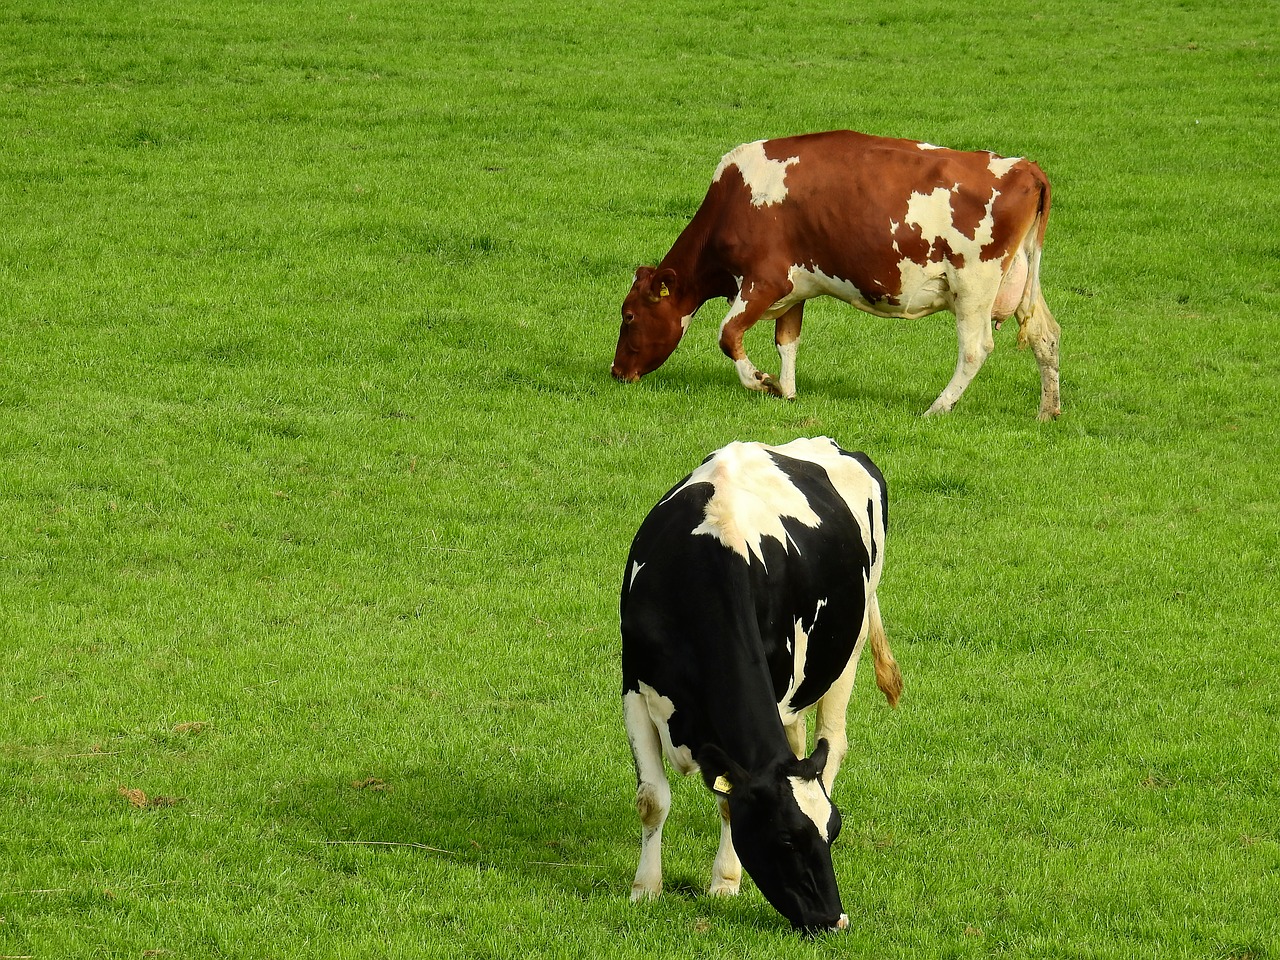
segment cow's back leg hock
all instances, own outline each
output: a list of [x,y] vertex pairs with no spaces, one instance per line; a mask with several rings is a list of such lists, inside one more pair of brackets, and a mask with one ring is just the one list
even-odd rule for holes
[[794,399],[796,392],[796,358],[802,323],[804,301],[794,305],[776,321],[775,334],[775,342],[780,359],[779,384],[782,396],[787,399]]
[[624,717],[637,777],[636,806],[642,826],[642,845],[640,858],[631,892],[631,900],[636,901],[658,896],[662,888],[661,846],[663,826],[670,810],[671,792],[663,764],[661,739],[642,695],[636,691],[624,694]]
[[746,389],[782,396],[782,388],[774,378],[756,368],[747,356],[743,342],[746,331],[762,318],[769,308],[782,294],[760,296],[762,290],[756,285],[744,280],[743,289],[751,288],[753,298],[748,300],[740,293],[733,303],[720,328],[720,349],[734,362],[741,383]]
[[742,873],[742,867],[733,845],[728,802],[724,797],[716,797],[721,823],[721,833],[719,845],[713,868],[709,894],[715,896],[729,896],[739,893]]
[[927,411],[926,415],[947,412],[953,408],[994,347],[994,341],[991,329],[991,299],[976,308],[971,301],[956,303],[955,309],[958,345],[958,356],[955,370],[950,381]]
[[1049,309],[1041,293],[1037,293],[1032,320],[1019,330],[1024,333],[1029,340],[1040,371],[1042,386],[1041,402],[1038,418],[1042,420],[1055,419],[1060,413],[1059,348],[1060,328]]

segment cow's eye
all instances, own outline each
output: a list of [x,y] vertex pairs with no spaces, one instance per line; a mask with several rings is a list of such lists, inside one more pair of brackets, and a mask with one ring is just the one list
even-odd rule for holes
[[623,315],[623,325],[629,325],[633,323],[635,319],[634,313],[628,312]]

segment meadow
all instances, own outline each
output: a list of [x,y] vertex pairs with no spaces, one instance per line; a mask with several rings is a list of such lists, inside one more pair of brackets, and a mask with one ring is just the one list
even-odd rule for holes
[[[519,0],[101,3],[12,0],[0,20],[0,957],[40,958],[897,957],[1280,958],[1280,654],[1277,650],[1280,263],[1280,34],[1275,1],[1227,6],[1208,0],[794,3],[706,0],[677,5]],[[834,854],[851,931],[798,939],[750,884],[731,901],[704,897],[719,826],[701,783],[675,780],[662,899],[634,906],[627,897],[640,846],[631,763],[621,721],[616,603],[627,546],[648,508],[708,452],[735,438],[777,442],[822,433],[874,457],[889,481],[890,523],[881,605],[907,691],[891,712],[864,669],[850,712],[851,753],[833,793],[846,821]],[[636,265],[659,259],[696,208],[720,155],[746,140],[840,127],[1037,159],[1055,185],[1042,279],[1062,335],[1063,417],[1038,424],[1036,366],[1010,326],[952,415],[921,419],[955,364],[952,317],[883,321],[825,301],[808,308],[794,403],[745,393],[715,344],[720,305],[708,303],[669,363],[635,386],[609,380],[621,301]],[[757,364],[777,369],[764,325],[747,338]]]

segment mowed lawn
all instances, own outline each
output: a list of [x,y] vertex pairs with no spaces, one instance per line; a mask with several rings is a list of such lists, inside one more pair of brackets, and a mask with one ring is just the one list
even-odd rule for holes
[[[0,957],[924,957],[1259,958],[1280,956],[1280,571],[1280,436],[1279,35],[1275,3],[868,3],[498,4],[14,2],[0,14]],[[850,714],[851,753],[834,791],[846,823],[834,854],[851,931],[810,941],[794,937],[751,884],[733,901],[704,897],[719,825],[701,784],[679,780],[667,833],[667,895],[649,904],[627,902],[640,841],[620,699],[616,597],[629,540],[651,504],[713,449],[737,438],[778,442],[823,433],[871,455],[887,475],[892,509],[881,605],[907,690],[891,712],[864,671]],[[1042,279],[1062,331],[1063,417],[1037,423],[1038,375],[1010,325],[953,415],[923,420],[956,358],[953,320],[883,321],[825,301],[808,309],[794,403],[746,394],[715,342],[722,304],[709,303],[670,362],[634,387],[608,379],[621,303],[636,265],[659,259],[697,207],[720,155],[744,140],[840,127],[1035,158],[1055,185]],[[770,329],[747,337],[756,364],[776,370]]]

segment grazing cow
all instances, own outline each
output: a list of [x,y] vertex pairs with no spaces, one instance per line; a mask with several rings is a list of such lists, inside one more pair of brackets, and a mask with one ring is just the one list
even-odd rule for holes
[[[622,325],[612,369],[614,378],[631,382],[659,367],[674,350],[697,310],[708,300],[722,296],[732,302],[720,329],[720,349],[734,361],[743,386],[793,399],[795,392],[795,362],[805,300],[821,295],[835,296],[879,317],[918,318],[946,309],[955,314],[959,349],[954,375],[926,414],[950,411],[994,347],[991,323],[1017,316],[1019,347],[1031,346],[1041,373],[1040,419],[1059,415],[1059,328],[1041,294],[1039,276],[1042,244],[1050,206],[1050,182],[1034,162],[981,152],[961,152],[919,142],[838,131],[742,144],[722,158],[700,209],[657,267],[640,267],[622,307]],[[743,348],[743,333],[761,319],[776,321],[775,340],[782,364],[778,380],[756,369]]]
[[[661,834],[672,800],[662,757],[682,774],[700,771],[717,798],[723,828],[709,888],[713,895],[737,894],[744,866],[768,901],[799,930],[815,931],[847,927],[829,852],[842,821],[828,794],[848,746],[844,719],[862,649],[870,637],[878,685],[894,706],[901,692],[901,676],[885,637],[875,594],[883,565],[887,501],[884,477],[865,454],[847,453],[826,437],[796,440],[778,447],[736,442],[714,453],[663,498],[644,519],[630,550],[620,596],[624,716],[638,780],[636,805],[643,827],[642,851],[631,894],[633,901],[658,895],[661,889]],[[816,748],[806,757],[806,713],[817,706]]]

